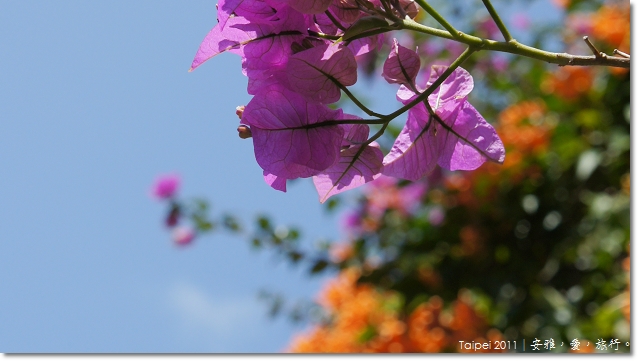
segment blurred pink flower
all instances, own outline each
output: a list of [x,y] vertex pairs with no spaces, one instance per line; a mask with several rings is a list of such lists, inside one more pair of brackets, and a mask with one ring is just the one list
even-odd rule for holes
[[518,13],[513,15],[512,22],[513,26],[519,29],[524,30],[528,29],[530,25],[530,21],[528,16],[522,13]]
[[399,190],[399,196],[401,200],[401,206],[399,209],[400,211],[411,214],[417,209],[421,202],[422,197],[426,193],[428,188],[425,182],[414,182],[404,187]]
[[565,22],[566,24],[566,28],[574,32],[578,35],[589,35],[592,31],[593,27],[590,14],[582,13],[573,13],[569,14]]
[[426,57],[434,57],[439,55],[439,54],[442,50],[442,46],[440,42],[433,41],[428,41],[424,42],[418,47],[417,51]]
[[361,214],[358,212],[355,211],[347,213],[341,218],[341,224],[342,228],[346,231],[356,231],[361,225]]
[[167,175],[163,175],[157,178],[152,188],[151,192],[153,197],[159,199],[167,199],[173,197],[177,191],[179,187],[180,183],[180,179],[179,175],[175,174],[169,174]]
[[477,24],[477,30],[478,30],[484,34],[487,38],[493,39],[497,38],[495,37],[500,34],[500,31],[497,25],[491,17],[486,17]]
[[336,243],[331,246],[329,253],[331,261],[336,263],[343,262],[347,260],[352,257],[354,253],[354,249],[351,243]]
[[431,224],[435,226],[439,226],[444,221],[445,217],[445,213],[442,207],[440,206],[433,206],[435,207],[431,208],[428,214],[428,219]]
[[424,194],[427,192],[427,184],[422,181],[414,182],[403,187],[398,187],[398,181],[395,177],[382,176],[370,183],[372,185],[366,189],[366,196],[368,200],[367,209],[368,214],[374,219],[379,219],[387,209],[394,209],[404,215],[413,213],[418,207]]
[[491,57],[491,64],[493,69],[497,72],[502,72],[506,71],[509,65],[509,60],[505,57],[501,55],[497,54],[496,54]]
[[191,228],[185,227],[175,227],[172,233],[172,238],[176,245],[181,246],[185,246],[191,243],[195,237],[195,232]]

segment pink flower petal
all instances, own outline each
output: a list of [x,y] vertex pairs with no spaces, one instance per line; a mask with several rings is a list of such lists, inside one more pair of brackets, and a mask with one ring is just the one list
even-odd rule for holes
[[282,177],[278,177],[265,171],[264,172],[264,181],[274,189],[279,191],[286,192],[286,181],[288,180]]
[[350,50],[342,44],[323,44],[300,52],[291,56],[286,68],[289,84],[291,89],[309,98],[322,103],[333,103],[339,100],[341,91],[336,82],[344,86],[349,86],[355,84],[357,80],[357,64],[354,56]]
[[484,163],[487,159],[499,163],[504,163],[505,153],[503,144],[495,130],[468,101],[464,101],[453,115],[444,121],[449,128],[444,127],[438,124],[440,150],[441,154],[437,163],[442,167],[451,170],[474,170]]
[[379,177],[381,174],[383,154],[379,148],[378,144],[374,142],[367,146],[360,152],[361,146],[351,147],[342,151],[339,161],[326,170],[313,177],[313,181],[318,192],[320,201],[322,203],[332,196],[351,189],[358,187]]
[[434,119],[430,120],[425,106],[421,103],[411,109],[408,114],[408,119],[405,125],[387,156],[383,159],[384,167],[383,174],[389,176],[415,181],[430,173],[435,168],[439,153],[438,140],[435,134]]
[[328,9],[332,1],[333,0],[287,0],[287,2],[291,7],[300,12],[306,14],[317,14],[322,13]]
[[388,83],[409,84],[414,84],[417,75],[420,69],[420,58],[417,53],[398,44],[396,37],[393,41],[392,49],[383,66],[383,72],[382,74]]
[[256,95],[246,107],[241,122],[251,127],[256,159],[263,170],[276,176],[291,179],[312,176],[328,168],[337,160],[342,141],[344,130],[337,124],[320,125],[324,122],[337,120],[341,115],[341,111],[332,110],[319,103],[309,103],[304,97],[285,88],[279,84],[275,84]]

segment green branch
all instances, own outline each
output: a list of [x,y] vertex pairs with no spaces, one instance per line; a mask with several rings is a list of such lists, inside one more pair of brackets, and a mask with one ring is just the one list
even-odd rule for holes
[[415,0],[422,8],[440,24],[453,36],[451,37],[457,38],[460,36],[460,32],[457,30],[449,23],[433,8],[424,0]]
[[513,40],[506,27],[489,0],[482,0],[490,15],[498,27],[502,34],[506,42],[509,42]]
[[513,39],[508,42],[502,42],[485,39],[459,32],[456,37],[448,32],[437,29],[420,24],[410,19],[404,19],[399,24],[400,28],[419,32],[461,42],[481,50],[486,50],[510,53],[535,59],[562,66],[608,66],[626,68],[630,68],[630,59],[624,57],[608,56],[602,57],[593,55],[587,56],[574,55],[566,53],[555,53],[542,50],[520,43]]

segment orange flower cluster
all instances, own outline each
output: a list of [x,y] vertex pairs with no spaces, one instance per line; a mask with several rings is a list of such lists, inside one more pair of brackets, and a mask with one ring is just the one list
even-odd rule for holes
[[[629,2],[622,2],[620,3],[602,6],[592,17],[592,32],[595,34],[596,40],[600,40],[605,42],[614,48],[628,53],[630,49],[630,6]],[[609,68],[609,71],[616,76],[620,76],[625,74],[630,70],[622,68]]]
[[510,106],[502,111],[499,116],[498,132],[505,146],[510,148],[515,147],[519,152],[526,153],[538,153],[547,149],[549,130],[543,120],[547,112],[545,104],[540,100],[534,101],[524,101]]
[[629,2],[623,2],[602,6],[592,17],[592,29],[596,40],[600,40],[606,42],[611,46],[622,51],[629,51],[630,47],[630,6]]
[[495,128],[506,148],[506,155],[504,164],[486,163],[480,168],[472,172],[454,174],[445,178],[445,185],[447,189],[457,191],[457,199],[459,203],[468,206],[477,205],[479,196],[474,186],[478,184],[487,184],[488,188],[482,198],[489,198],[495,196],[496,186],[507,174],[508,183],[517,183],[526,178],[534,179],[540,176],[540,168],[533,165],[526,164],[525,160],[530,157],[536,157],[546,152],[549,147],[554,126],[547,121],[547,111],[545,103],[541,100],[531,100],[519,102],[505,109],[499,114],[498,123]]
[[567,66],[569,67],[563,67],[554,72],[546,75],[541,84],[541,90],[547,94],[553,94],[567,101],[572,101],[577,99],[590,90],[593,84],[594,78],[593,70],[591,68],[583,67]]
[[[352,269],[345,271],[323,291],[320,302],[332,316],[332,320],[329,324],[317,326],[307,334],[296,336],[288,351],[304,353],[399,353],[428,352],[432,353],[446,351],[475,352],[460,348],[459,341],[470,342],[485,342],[502,340],[503,336],[499,331],[489,330],[483,317],[476,313],[467,297],[461,296],[447,311],[440,297],[434,296],[420,305],[408,317],[402,317],[392,303],[396,301],[396,296],[390,293],[381,293],[370,286],[355,283],[360,275]],[[486,350],[493,352],[497,350]]]
[[359,273],[352,268],[343,272],[325,288],[321,295],[320,304],[333,315],[331,324],[318,326],[308,334],[297,336],[290,348],[289,352],[318,353],[352,353],[375,352],[400,352],[404,351],[401,340],[402,336],[405,332],[405,323],[399,320],[397,313],[383,307],[391,295],[383,295],[377,292],[369,285],[356,285]]
[[499,173],[504,169],[508,169],[517,168],[526,156],[537,156],[543,153],[548,149],[553,129],[553,126],[546,121],[547,110],[545,104],[542,100],[531,100],[517,103],[503,110],[499,116],[497,130],[507,150],[507,155],[502,168],[494,164],[488,164],[488,173]]

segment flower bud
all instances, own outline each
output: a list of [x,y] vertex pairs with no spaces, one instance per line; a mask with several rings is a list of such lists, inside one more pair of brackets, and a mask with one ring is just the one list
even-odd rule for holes
[[252,137],[252,133],[249,127],[245,125],[239,125],[237,129],[240,138],[245,139]]
[[195,237],[195,233],[192,229],[185,227],[178,227],[173,230],[172,234],[172,238],[176,245],[181,246],[185,246],[191,243]]
[[179,220],[181,213],[180,215],[180,210],[179,205],[175,204],[171,207],[170,211],[165,220],[165,223],[167,227],[172,227],[176,226]]
[[243,106],[237,106],[236,109],[236,114],[239,118],[241,121],[243,113],[245,108],[245,106],[241,105]]

